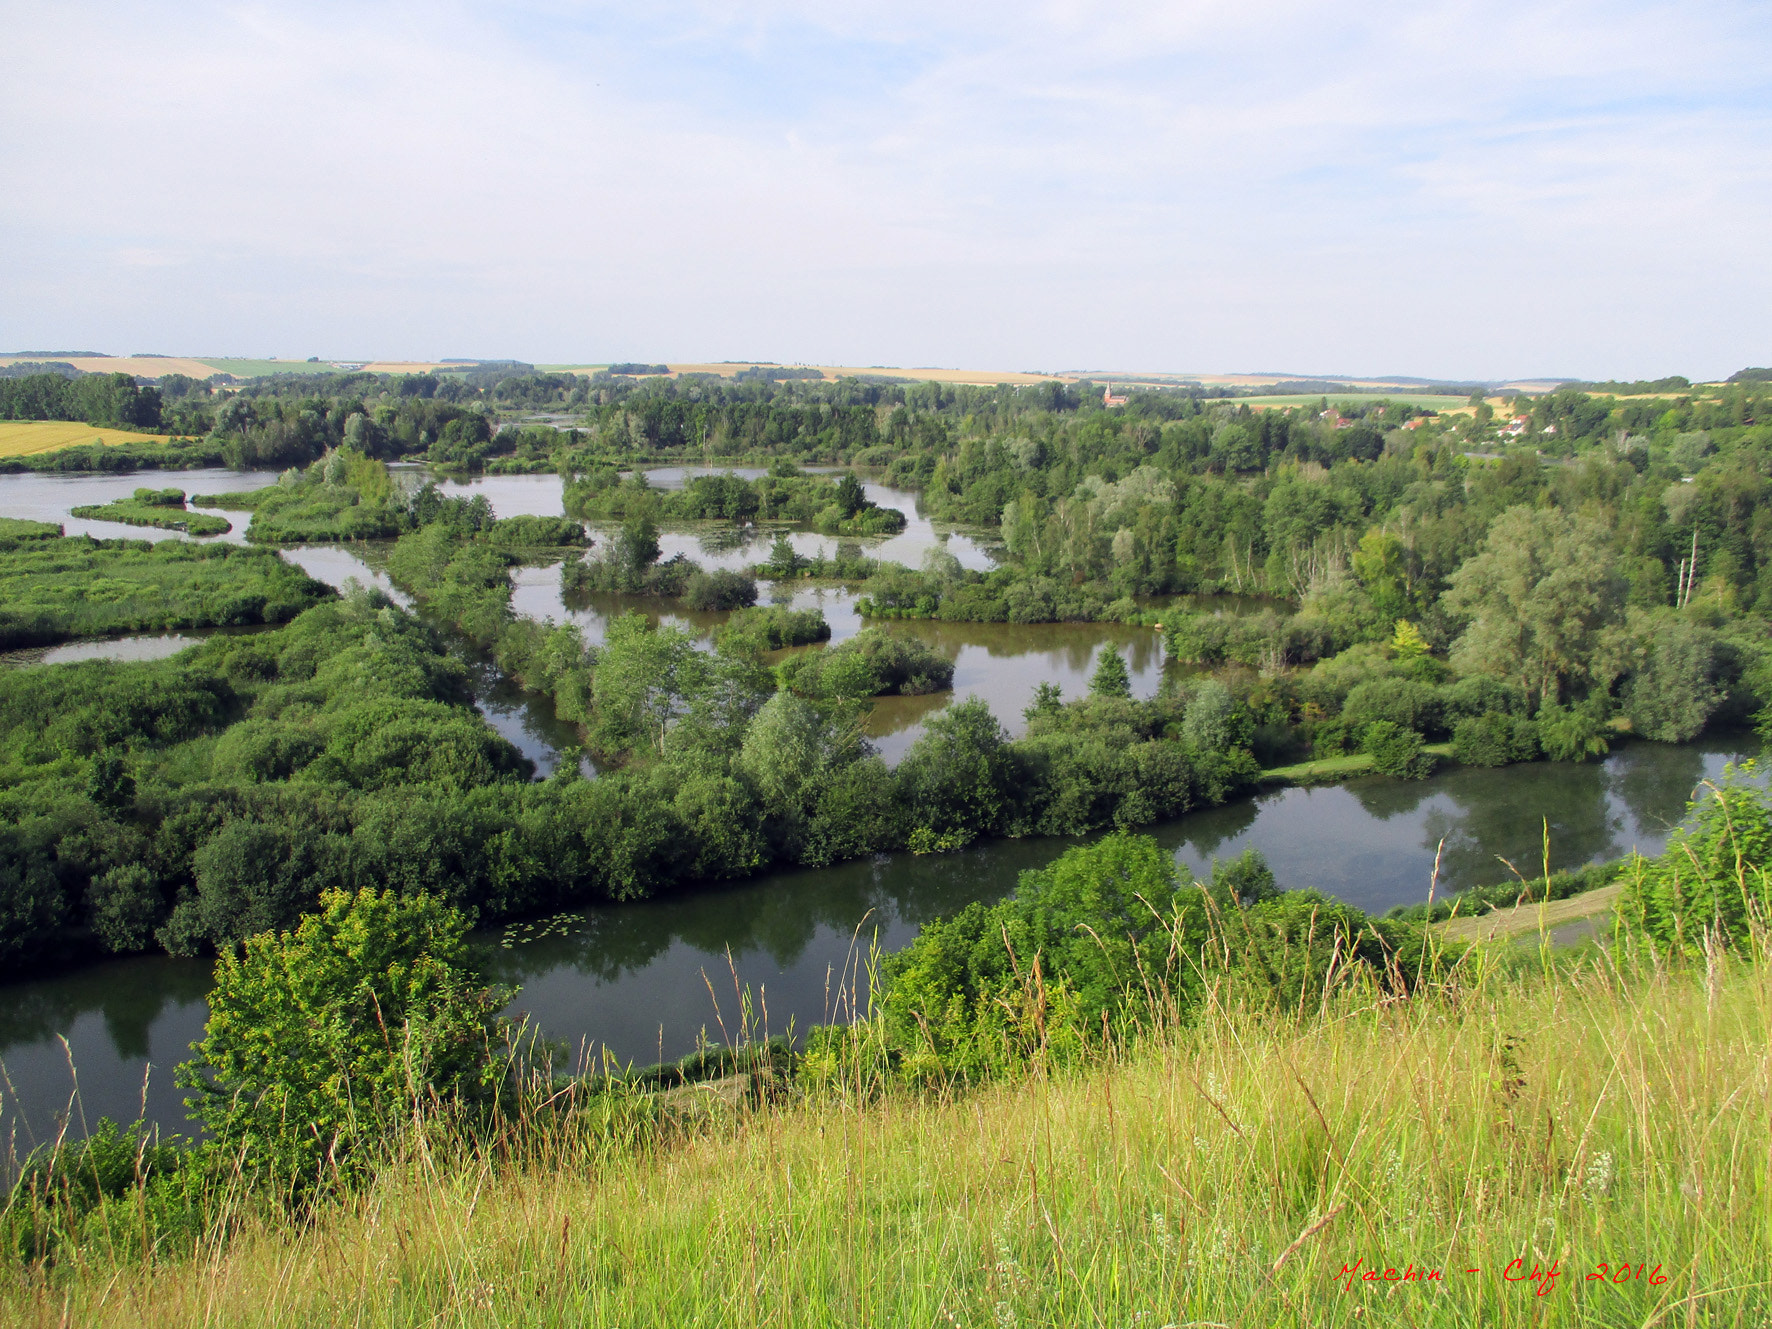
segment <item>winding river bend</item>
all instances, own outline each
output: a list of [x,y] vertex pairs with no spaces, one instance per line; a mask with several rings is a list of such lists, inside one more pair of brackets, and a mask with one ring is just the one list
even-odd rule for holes
[[[647,1064],[737,1035],[741,992],[748,992],[756,1021],[775,1034],[846,1016],[863,994],[866,951],[902,947],[929,917],[1009,892],[1021,870],[1047,862],[1067,841],[994,841],[948,856],[884,855],[827,869],[776,873],[718,889],[686,891],[644,902],[590,908],[481,935],[489,972],[521,989],[511,1010],[527,1014],[546,1036],[593,1055]],[[1252,845],[1264,851],[1283,886],[1314,886],[1373,911],[1425,898],[1437,848],[1444,840],[1441,891],[1505,877],[1504,859],[1534,873],[1548,825],[1553,869],[1661,848],[1697,784],[1759,748],[1753,737],[1710,737],[1690,745],[1630,744],[1595,766],[1537,764],[1496,770],[1456,769],[1417,784],[1365,778],[1334,787],[1278,790],[1150,829],[1193,872]],[[19,1153],[53,1134],[65,1113],[76,1132],[102,1115],[186,1127],[171,1071],[203,1028],[210,965],[160,956],[107,961],[68,974],[0,986],[0,1135]],[[902,622],[894,625],[957,657],[956,694],[894,700],[875,715],[875,739],[891,760],[913,741],[927,715],[956,695],[981,694],[1012,730],[1039,681],[1060,681],[1069,696],[1082,691],[1103,642],[1126,649],[1138,693],[1152,695],[1164,670],[1154,632],[1109,625],[964,625]],[[538,701],[482,668],[478,700],[483,713],[546,772],[572,736]],[[0,477],[0,515],[67,521],[66,507],[132,491],[140,477]],[[575,622],[593,639],[623,603],[615,599],[570,612],[559,599],[557,569],[520,569],[517,610]],[[560,513],[557,476],[479,480],[499,515]],[[885,554],[914,564],[937,542],[976,567],[988,562],[989,546],[964,534],[938,532],[919,517]],[[337,585],[352,577],[387,584],[353,549],[316,545],[287,552],[313,575]],[[738,566],[760,556],[756,549],[674,533],[665,544],[711,565]],[[823,606],[838,640],[860,629],[848,592],[794,587],[792,603]],[[275,480],[213,471],[157,480],[201,492]],[[72,648],[141,658],[174,645],[138,640]],[[913,512],[914,497],[872,487],[869,496]],[[699,631],[711,630],[715,616],[668,616]],[[795,542],[806,554],[835,543],[800,534]],[[176,538],[168,533],[122,528],[91,533]]]

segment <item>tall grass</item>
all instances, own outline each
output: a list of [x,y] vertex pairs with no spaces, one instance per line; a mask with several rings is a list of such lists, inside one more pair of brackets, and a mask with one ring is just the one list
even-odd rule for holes
[[[469,1147],[415,1139],[367,1188],[295,1222],[243,1204],[193,1256],[143,1261],[132,1242],[92,1235],[55,1265],[0,1280],[0,1316],[27,1325],[1146,1325],[1764,1325],[1772,1311],[1772,999],[1762,936],[1749,959],[1720,954],[1672,969],[1616,948],[1504,975],[1476,952],[1447,986],[1398,1000],[1356,974],[1301,1013],[1249,1005],[1226,979],[1189,1027],[1168,1027],[1070,1071],[1042,1069],[969,1091],[843,1093],[844,1075],[812,1094],[673,1117],[653,1097],[600,1095],[566,1113],[533,1108],[507,1132]],[[865,1038],[857,1040],[853,1084],[864,1087]]]

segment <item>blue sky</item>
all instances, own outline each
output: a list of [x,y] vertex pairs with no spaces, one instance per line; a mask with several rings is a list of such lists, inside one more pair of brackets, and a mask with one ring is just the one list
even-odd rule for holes
[[344,357],[516,356],[532,360],[741,359],[1022,369],[1285,370],[1449,376],[1719,374],[1772,360],[1772,8],[1762,3],[1168,3],[849,3],[454,4],[0,3],[8,70],[0,89],[0,348]]

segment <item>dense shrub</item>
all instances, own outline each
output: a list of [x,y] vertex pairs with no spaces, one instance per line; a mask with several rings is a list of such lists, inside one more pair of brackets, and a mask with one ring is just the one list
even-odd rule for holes
[[1342,720],[1352,729],[1362,730],[1375,721],[1382,721],[1431,737],[1443,732],[1443,705],[1438,689],[1409,678],[1390,678],[1360,683],[1348,693],[1342,708]]
[[242,1172],[304,1190],[357,1172],[389,1137],[423,1113],[472,1111],[495,1100],[504,1072],[504,1041],[496,1014],[507,995],[479,984],[467,960],[465,918],[424,895],[402,900],[393,892],[328,893],[293,932],[261,933],[218,961],[205,1035],[179,1073],[179,1084],[194,1091],[191,1106],[218,1146],[237,1159]]
[[1422,935],[1410,926],[1371,920],[1358,910],[1313,892],[1276,892],[1259,856],[1239,858],[1207,887],[1185,880],[1168,854],[1147,837],[1115,835],[1069,851],[1045,868],[1023,873],[1014,894],[994,906],[976,904],[926,925],[909,948],[886,958],[881,974],[880,1032],[901,1073],[914,1078],[982,1078],[1039,1057],[1066,1061],[1109,1038],[1128,1036],[1155,1019],[1186,1023],[1192,1016],[1213,973],[1229,970],[1252,990],[1289,1004],[1312,999],[1332,966],[1367,966],[1381,983],[1405,986],[1426,969]]
[[952,684],[954,663],[915,638],[896,635],[877,629],[867,629],[847,641],[824,650],[795,655],[776,667],[782,685],[810,697],[842,701],[882,695],[920,695],[947,690]]
[[1453,736],[1453,755],[1458,761],[1474,766],[1497,767],[1535,759],[1539,754],[1536,724],[1531,721],[1502,712],[1492,712],[1457,720]]
[[1664,852],[1654,859],[1633,856],[1621,876],[1627,888],[1619,913],[1665,952],[1704,953],[1707,935],[1723,945],[1744,943],[1755,926],[1763,929],[1772,923],[1772,817],[1766,792],[1751,781],[1757,772],[1751,761],[1742,770],[1728,769],[1722,785],[1713,787],[1689,807],[1689,819],[1673,836]]
[[747,574],[718,569],[711,572],[696,571],[689,576],[682,594],[689,608],[700,611],[729,611],[754,606],[758,594],[756,581]]
[[830,640],[831,630],[821,610],[793,610],[780,606],[744,608],[732,614],[716,631],[716,639],[722,649],[742,649],[758,653]]
[[206,1183],[202,1158],[174,1144],[158,1142],[140,1122],[125,1128],[103,1117],[83,1139],[67,1138],[35,1150],[25,1159],[0,1211],[0,1255],[24,1264],[53,1264],[66,1246],[101,1245],[113,1253],[143,1256],[181,1254],[192,1249],[208,1225],[219,1189]]
[[1432,772],[1435,763],[1432,755],[1423,751],[1423,740],[1421,734],[1386,720],[1379,720],[1368,723],[1360,733],[1361,751],[1372,757],[1374,771],[1400,779],[1422,779]]

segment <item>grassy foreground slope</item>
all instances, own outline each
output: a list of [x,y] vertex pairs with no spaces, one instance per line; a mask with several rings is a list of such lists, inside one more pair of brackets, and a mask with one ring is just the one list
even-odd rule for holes
[[895,1093],[860,1107],[836,1095],[703,1117],[664,1135],[559,1131],[534,1155],[417,1156],[308,1225],[243,1218],[234,1239],[186,1261],[116,1264],[90,1245],[58,1270],[0,1286],[0,1317],[29,1325],[1222,1325],[1762,1325],[1772,1307],[1772,983],[1762,961],[1724,960],[1671,970],[1596,957],[1520,978],[1468,961],[1456,991],[1386,1002],[1353,988],[1302,1018],[1249,1015],[1223,989],[1199,1022],[1076,1072],[1034,1073],[957,1095]]

